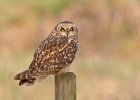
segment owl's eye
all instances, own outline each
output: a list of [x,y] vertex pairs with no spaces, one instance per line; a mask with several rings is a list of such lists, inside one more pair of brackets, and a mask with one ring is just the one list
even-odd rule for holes
[[65,30],[62,26],[60,29],[61,32],[64,32]]
[[74,31],[74,28],[72,27],[71,26],[70,31]]

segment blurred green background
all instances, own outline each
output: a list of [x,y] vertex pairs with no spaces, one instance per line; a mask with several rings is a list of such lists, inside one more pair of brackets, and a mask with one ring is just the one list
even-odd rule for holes
[[0,100],[54,100],[54,76],[50,76],[46,79],[38,84],[28,87],[23,86],[19,87],[17,81],[13,80],[14,75],[28,68],[31,61],[32,61],[34,52],[42,40],[46,38],[51,31],[55,25],[61,21],[68,20],[74,22],[77,26],[79,30],[79,36],[80,46],[75,60],[69,69],[77,75],[77,100],[140,100],[140,33],[140,0],[73,0],[0,0]]

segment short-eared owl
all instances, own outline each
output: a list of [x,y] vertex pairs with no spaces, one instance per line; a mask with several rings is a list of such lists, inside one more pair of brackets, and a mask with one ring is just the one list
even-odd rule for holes
[[30,65],[28,70],[26,70],[18,74],[13,78],[16,80],[20,80],[19,85],[23,85],[24,84],[28,86],[29,85],[33,85],[35,81],[39,79],[40,80],[45,79],[48,75],[52,74],[55,75],[55,74],[63,72],[68,69],[69,66],[73,61],[75,57],[76,52],[78,48],[78,32],[77,28],[74,23],[67,21],[63,21],[65,22],[60,22],[60,23],[56,25],[48,37],[43,41],[35,52],[33,60]]

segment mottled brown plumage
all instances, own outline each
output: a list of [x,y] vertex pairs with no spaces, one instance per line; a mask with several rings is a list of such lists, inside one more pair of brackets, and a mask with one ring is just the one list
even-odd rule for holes
[[34,58],[29,67],[29,69],[18,74],[13,78],[16,80],[20,80],[19,85],[24,85],[22,84],[30,85],[34,84],[35,81],[39,79],[40,80],[45,79],[48,75],[52,74],[54,75],[61,72],[66,71],[67,68],[68,70],[68,67],[73,61],[75,57],[76,52],[78,48],[78,32],[77,28],[73,23],[68,21],[64,21],[55,26],[55,27],[49,36],[40,44],[39,48],[35,51]]

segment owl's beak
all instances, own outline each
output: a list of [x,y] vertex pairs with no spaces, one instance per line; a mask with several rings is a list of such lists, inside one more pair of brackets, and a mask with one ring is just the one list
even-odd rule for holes
[[69,37],[69,32],[67,32],[67,37]]
[[69,32],[70,32],[68,27],[67,30],[67,38],[69,36]]

